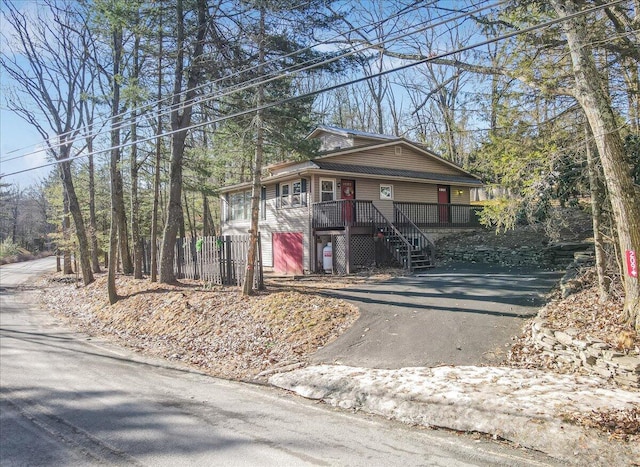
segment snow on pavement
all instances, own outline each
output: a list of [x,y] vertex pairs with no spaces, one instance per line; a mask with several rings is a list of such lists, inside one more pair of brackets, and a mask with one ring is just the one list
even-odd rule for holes
[[318,365],[274,375],[268,380],[272,385],[292,391],[304,397],[323,401],[333,406],[364,411],[389,417],[403,422],[466,431],[487,433],[548,454],[571,463],[616,463],[625,465],[640,461],[640,445],[607,438],[605,433],[568,423],[566,413],[588,414],[593,411],[621,410],[640,407],[640,392],[626,390],[607,385],[599,378],[555,374],[545,371],[496,367],[467,367],[406,368],[393,370],[360,368],[336,365]]

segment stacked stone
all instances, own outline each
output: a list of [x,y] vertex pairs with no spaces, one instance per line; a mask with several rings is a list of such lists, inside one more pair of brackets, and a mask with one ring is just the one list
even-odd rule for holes
[[543,355],[550,359],[552,363],[560,369],[577,370],[582,370],[591,375],[596,375],[613,382],[624,387],[640,388],[640,354],[636,351],[622,352],[617,350],[601,340],[590,338],[583,340],[577,338],[578,330],[574,329],[568,329],[561,331],[548,328],[544,319],[537,317],[533,321],[531,326],[533,345],[542,351]]
[[497,264],[508,266],[517,266],[534,265],[538,267],[549,268],[565,267],[579,259],[583,266],[585,262],[592,261],[593,254],[584,251],[593,248],[592,244],[574,243],[571,244],[561,244],[549,246],[544,248],[527,246],[521,246],[517,248],[476,246],[472,245],[458,245],[445,251],[439,252],[443,257],[455,261]]

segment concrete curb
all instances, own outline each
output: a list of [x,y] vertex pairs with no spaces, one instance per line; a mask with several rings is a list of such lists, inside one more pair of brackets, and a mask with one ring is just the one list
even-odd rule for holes
[[572,413],[586,414],[594,410],[618,410],[627,408],[640,407],[640,392],[630,391],[605,386],[602,380],[595,378],[552,374],[548,372],[497,367],[462,367],[406,368],[395,370],[368,369],[343,366],[319,365],[274,375],[268,380],[272,385],[289,390],[309,399],[320,400],[334,406],[376,414],[407,423],[489,434],[544,453],[571,464],[618,465],[632,465],[640,462],[640,445],[609,439],[607,435],[597,430],[584,428],[567,422],[563,414]]

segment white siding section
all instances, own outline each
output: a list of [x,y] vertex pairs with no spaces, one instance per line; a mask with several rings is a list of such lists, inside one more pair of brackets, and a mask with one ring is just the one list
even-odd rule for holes
[[[310,241],[310,201],[309,206],[283,209],[278,209],[276,201],[276,184],[266,186],[266,219],[262,219],[262,212],[259,224],[261,236],[263,263],[265,267],[273,267],[273,232],[303,232],[303,268],[310,271],[309,245]],[[222,235],[247,234],[250,226],[250,221],[242,221],[222,222],[221,227]],[[307,180],[308,190],[312,184]]]

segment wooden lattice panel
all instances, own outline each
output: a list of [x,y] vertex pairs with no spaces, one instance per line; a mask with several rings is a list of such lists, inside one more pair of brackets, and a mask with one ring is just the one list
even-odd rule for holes
[[334,235],[333,250],[333,256],[335,272],[339,274],[346,274],[346,235]]
[[355,267],[371,267],[375,265],[375,249],[374,238],[369,235],[355,235],[351,237],[351,249],[352,265]]

